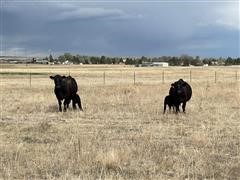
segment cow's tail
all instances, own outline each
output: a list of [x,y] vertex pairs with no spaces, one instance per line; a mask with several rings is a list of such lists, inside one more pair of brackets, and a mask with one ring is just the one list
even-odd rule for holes
[[76,96],[76,101],[80,110],[83,111],[83,110],[80,97],[77,93]]

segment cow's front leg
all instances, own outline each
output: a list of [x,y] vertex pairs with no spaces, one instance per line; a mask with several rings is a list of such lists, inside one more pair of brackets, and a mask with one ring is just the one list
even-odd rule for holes
[[62,112],[62,106],[61,108],[62,103],[60,99],[58,99],[59,109],[60,112]]
[[69,103],[71,102],[69,102],[66,107],[69,108]]
[[64,112],[65,112],[70,102],[70,99],[65,99],[64,102]]
[[172,106],[170,105],[168,105],[169,109],[169,112],[171,112],[171,110]]

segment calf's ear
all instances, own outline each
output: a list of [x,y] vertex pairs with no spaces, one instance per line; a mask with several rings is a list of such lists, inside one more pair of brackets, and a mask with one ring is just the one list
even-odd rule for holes
[[54,76],[50,76],[50,79],[54,79]]

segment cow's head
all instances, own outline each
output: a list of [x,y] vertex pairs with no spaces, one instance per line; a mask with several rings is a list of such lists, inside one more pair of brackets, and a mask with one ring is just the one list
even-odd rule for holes
[[176,95],[180,95],[184,93],[186,85],[187,84],[184,80],[180,79],[179,80],[171,84],[171,89],[170,89],[173,95],[173,93]]
[[54,76],[50,76],[50,79],[54,80],[55,86],[56,89],[60,89],[62,87],[63,81],[66,77],[64,76],[56,75]]

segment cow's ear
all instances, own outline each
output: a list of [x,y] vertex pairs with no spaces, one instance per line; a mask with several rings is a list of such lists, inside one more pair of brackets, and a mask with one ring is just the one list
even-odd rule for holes
[[62,78],[66,78],[66,76],[62,76]]
[[188,84],[185,82],[183,82],[182,85],[184,87]]
[[54,79],[54,76],[50,76],[50,79]]

